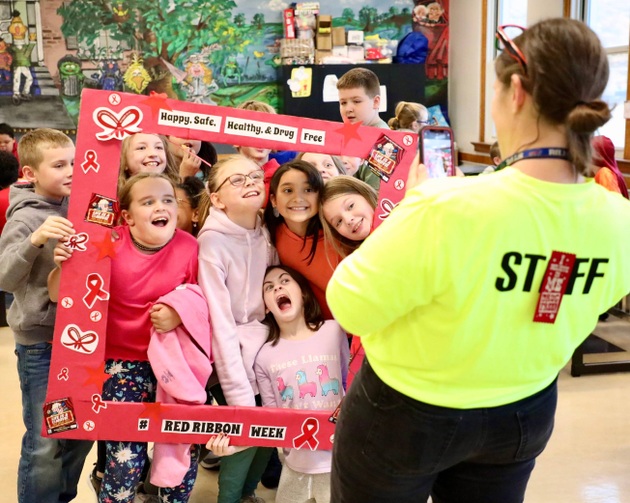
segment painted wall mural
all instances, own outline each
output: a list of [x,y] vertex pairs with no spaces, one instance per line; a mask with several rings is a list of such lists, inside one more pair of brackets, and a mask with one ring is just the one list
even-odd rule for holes
[[[262,100],[282,111],[282,95],[277,70],[280,63],[280,40],[283,36],[282,11],[289,6],[283,1],[223,0],[0,0],[0,122],[8,122],[20,131],[44,125],[70,131],[76,127],[81,90],[85,88],[116,90],[145,94],[155,91],[171,97],[196,103],[232,106],[249,99]],[[448,56],[448,1],[394,0],[388,5],[376,0],[347,0],[343,3],[322,0],[319,12],[332,15],[334,27],[342,26],[349,30],[363,30],[365,35],[398,41],[412,31],[421,32],[429,41],[430,54],[427,60],[427,98],[446,95]]]

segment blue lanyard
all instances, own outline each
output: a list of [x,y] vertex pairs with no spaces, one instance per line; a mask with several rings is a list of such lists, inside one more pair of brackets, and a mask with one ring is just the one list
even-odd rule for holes
[[498,171],[519,161],[524,159],[547,158],[569,160],[569,156],[568,149],[562,148],[555,148],[544,148],[528,149],[517,153],[505,159],[497,166],[496,171]]

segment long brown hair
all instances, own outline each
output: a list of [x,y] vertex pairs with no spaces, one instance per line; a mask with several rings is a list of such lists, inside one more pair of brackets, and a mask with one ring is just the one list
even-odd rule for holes
[[320,194],[320,198],[319,213],[324,233],[325,243],[333,248],[341,257],[345,257],[357,248],[362,243],[350,240],[341,235],[338,231],[327,222],[324,216],[323,207],[325,203],[338,197],[348,194],[355,194],[364,198],[370,205],[375,210],[378,202],[378,196],[375,190],[371,186],[364,182],[351,176],[345,175],[341,175],[331,179],[325,184],[324,189]]
[[[295,270],[285,265],[274,265],[266,268],[265,276],[274,269],[280,269],[286,272],[299,286],[302,292],[303,308],[303,313],[306,324],[309,329],[314,332],[320,329],[324,322],[324,317],[319,304],[307,279],[301,274]],[[271,342],[272,346],[276,345],[280,337],[280,328],[271,311],[267,313],[262,323],[269,327],[269,334],[266,342]]]
[[[587,174],[590,164],[591,153],[590,140],[593,132],[607,122],[611,116],[609,106],[600,99],[608,81],[609,69],[607,55],[595,33],[582,22],[566,18],[546,19],[534,25],[512,40],[526,58],[526,70],[505,51],[496,58],[495,67],[497,78],[504,86],[509,87],[512,75],[517,73],[525,90],[531,95],[539,117],[553,125],[565,125],[570,159],[580,174]],[[503,152],[504,158],[515,152]]]

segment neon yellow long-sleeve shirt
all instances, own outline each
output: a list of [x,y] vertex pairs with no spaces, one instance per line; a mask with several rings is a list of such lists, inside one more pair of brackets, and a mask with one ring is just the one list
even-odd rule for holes
[[[376,373],[388,385],[414,399],[440,406],[456,408],[490,407],[510,403],[532,395],[549,384],[597,323],[598,316],[630,291],[630,202],[592,182],[571,185],[543,182],[510,167],[492,176],[430,181],[411,190],[392,213],[357,250],[339,265],[327,287],[327,300],[336,319],[349,332],[361,336],[367,357]],[[575,253],[577,260],[555,323],[533,323],[540,285],[552,251]]]

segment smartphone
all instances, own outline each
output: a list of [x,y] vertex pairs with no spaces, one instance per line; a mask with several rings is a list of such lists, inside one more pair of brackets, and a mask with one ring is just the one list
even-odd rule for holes
[[420,158],[422,162],[427,168],[431,178],[438,178],[455,175],[453,133],[452,129],[448,127],[434,126],[425,126],[419,132],[419,140]]

